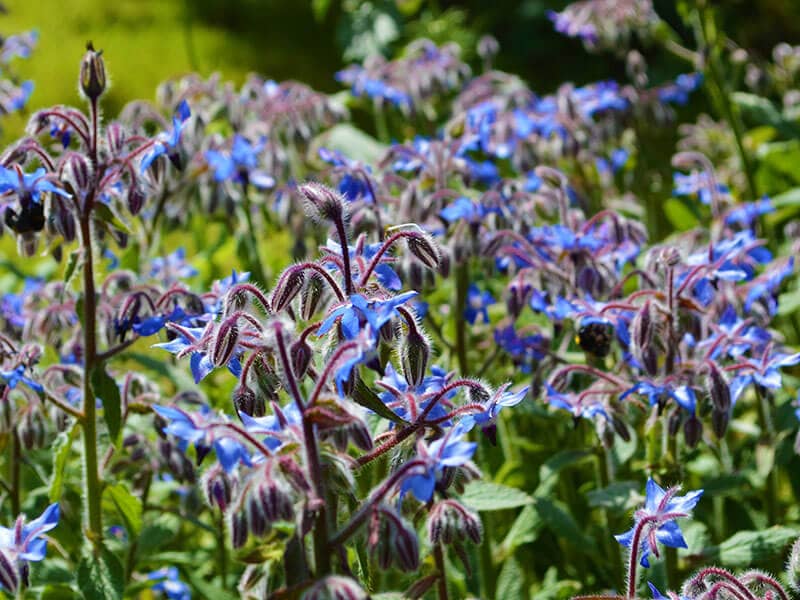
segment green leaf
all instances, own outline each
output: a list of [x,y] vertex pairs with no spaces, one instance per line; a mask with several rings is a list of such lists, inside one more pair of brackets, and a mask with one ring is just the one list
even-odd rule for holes
[[104,503],[110,505],[109,508],[114,508],[121,517],[128,532],[130,539],[138,538],[142,528],[142,504],[140,499],[136,497],[127,489],[123,483],[116,483],[105,488],[103,492],[103,497]]
[[509,509],[527,505],[533,503],[533,498],[519,489],[480,480],[475,480],[466,485],[464,493],[461,497],[461,501],[468,506],[479,511],[492,511]]
[[740,531],[717,546],[709,547],[702,552],[704,556],[724,567],[735,568],[748,568],[754,566],[758,563],[782,557],[785,548],[800,535],[800,530],[792,528],[776,526],[765,530],[757,531]]
[[559,539],[565,540],[589,553],[596,550],[596,546],[589,537],[585,535],[583,531],[573,517],[564,503],[546,498],[537,498],[535,508],[546,525]]
[[784,116],[772,102],[765,98],[757,95],[741,92],[733,92],[732,97],[733,101],[739,106],[745,119],[757,125],[768,125],[773,127],[786,137],[796,137],[800,136],[800,127],[793,123],[787,120]]
[[119,389],[114,379],[108,375],[103,364],[100,364],[93,369],[91,375],[91,385],[94,392],[95,396],[101,400],[103,405],[103,416],[108,428],[111,439],[117,444],[121,427],[121,399]]
[[62,583],[60,584],[52,584],[44,586],[38,596],[38,600],[79,600],[85,597],[70,586]]
[[121,563],[115,554],[103,547],[98,558],[91,554],[83,558],[77,569],[77,582],[85,600],[116,600],[122,598],[124,590],[124,571]]
[[380,416],[400,425],[406,425],[408,423],[389,409],[383,401],[358,377],[352,396],[353,400],[357,403],[371,410]]
[[686,231],[698,226],[699,220],[696,214],[689,208],[685,202],[677,198],[668,198],[662,204],[665,215],[671,224],[679,231]]
[[594,508],[605,508],[617,513],[621,513],[626,512],[637,505],[639,502],[639,483],[630,481],[615,482],[604,488],[590,491],[587,493],[588,505]]
[[514,552],[519,547],[525,544],[535,542],[544,526],[544,522],[534,505],[528,505],[523,508],[512,525],[504,540],[497,549],[495,556],[496,562],[501,562]]
[[100,221],[105,223],[122,232],[130,232],[129,228],[119,220],[119,219],[108,205],[98,202],[94,204],[93,211],[93,216]]
[[312,13],[316,21],[320,22],[324,20],[327,14],[331,4],[331,0],[312,0],[311,5]]
[[787,292],[780,295],[778,301],[778,309],[777,314],[783,316],[792,314],[796,311],[800,310],[800,288]]
[[377,162],[385,152],[387,147],[371,136],[350,124],[343,123],[335,126],[319,136],[315,141],[314,145],[324,146],[332,150],[338,150],[349,158],[369,163]]
[[217,586],[202,579],[197,573],[195,569],[181,569],[183,575],[187,578],[192,587],[199,592],[199,597],[220,600],[236,600],[240,597],[231,593]]
[[773,197],[772,198],[772,203],[775,208],[778,209],[786,207],[791,207],[800,206],[800,187],[795,187]]
[[558,482],[560,472],[565,468],[569,466],[574,465],[592,456],[590,452],[583,450],[565,450],[555,454],[542,464],[539,470],[539,477],[540,481],[538,486],[534,493],[535,497],[545,497],[550,496]]
[[58,434],[53,444],[52,449],[54,457],[53,472],[50,482],[48,497],[51,503],[57,501],[62,497],[62,487],[65,469],[67,461],[72,445],[80,430],[78,422],[75,422],[69,431],[64,431]]
[[524,593],[524,583],[525,579],[523,570],[517,561],[513,557],[506,560],[498,577],[495,597],[510,600],[521,600],[526,597]]
[[142,527],[138,542],[138,548],[141,555],[145,556],[151,554],[163,545],[175,537],[176,533],[180,526],[179,520],[171,515],[162,515],[157,522]]
[[75,250],[70,253],[64,275],[63,280],[66,286],[69,286],[73,276],[75,274],[77,265],[78,265],[81,254],[80,250]]

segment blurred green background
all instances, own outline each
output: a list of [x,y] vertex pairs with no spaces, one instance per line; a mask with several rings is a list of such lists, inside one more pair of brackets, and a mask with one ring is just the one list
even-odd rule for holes
[[[496,66],[522,75],[538,91],[550,91],[560,82],[571,80],[581,83],[604,77],[623,77],[622,58],[611,55],[588,57],[578,41],[557,35],[546,16],[547,10],[563,8],[565,0],[507,0],[450,2],[417,0],[375,0],[371,2],[350,0],[3,0],[8,13],[0,18],[0,33],[6,35],[36,27],[40,34],[39,46],[32,58],[15,65],[22,78],[35,80],[36,87],[29,110],[58,103],[78,104],[76,69],[88,39],[104,51],[113,86],[106,100],[106,110],[113,114],[129,99],[153,97],[156,84],[169,77],[193,71],[207,74],[218,71],[238,82],[251,70],[279,80],[296,78],[328,92],[340,89],[332,74],[344,65],[374,51],[392,53],[417,36],[461,43],[467,58],[474,60],[474,45],[481,34],[490,33],[500,41],[502,50]],[[777,41],[800,41],[800,3],[795,0],[728,0],[720,2],[727,31],[743,46],[766,58]],[[681,67],[660,56],[648,56],[655,79],[673,76]],[[6,141],[18,135],[26,119],[25,115],[8,117],[3,126]],[[656,1],[656,9],[662,17],[677,26],[676,1]]]

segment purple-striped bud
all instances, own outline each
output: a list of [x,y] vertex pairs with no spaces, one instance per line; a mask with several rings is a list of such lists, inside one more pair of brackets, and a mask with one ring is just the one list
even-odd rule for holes
[[266,410],[264,398],[257,395],[252,389],[245,385],[240,385],[234,390],[232,398],[234,407],[238,413],[246,414],[251,417],[261,417],[266,414]]
[[325,220],[333,222],[342,222],[345,212],[344,199],[341,194],[330,188],[324,185],[311,182],[299,186],[298,190],[306,200],[307,211],[312,218],[319,220]]
[[131,184],[128,191],[127,198],[128,209],[132,215],[137,215],[143,207],[146,200],[146,195],[140,186],[136,184]]
[[401,347],[401,366],[404,377],[409,386],[414,387],[421,385],[425,377],[426,372],[431,353],[431,345],[427,337],[420,332],[416,326],[412,326]]
[[214,466],[207,470],[202,479],[202,487],[207,503],[213,508],[218,508],[224,513],[227,508],[230,504],[232,498],[234,483],[232,479],[219,464],[215,464]]
[[655,331],[655,323],[653,319],[653,311],[651,302],[648,300],[637,313],[631,324],[631,341],[633,342],[634,352],[638,352],[641,356],[647,350],[651,348]]
[[786,567],[786,573],[789,584],[795,592],[800,592],[800,538],[793,543]]
[[681,425],[683,417],[683,412],[678,406],[671,411],[667,422],[668,424],[668,433],[671,437],[677,435]]
[[15,561],[7,554],[7,550],[4,549],[0,549],[0,585],[10,593],[15,594],[20,584],[18,572],[14,564]]
[[435,241],[427,234],[420,232],[416,232],[410,237],[406,238],[408,248],[415,258],[429,269],[434,270],[438,268],[441,262],[441,251]]
[[72,187],[74,191],[79,194],[86,193],[92,184],[92,167],[89,159],[85,156],[77,152],[69,151],[62,160],[62,164],[61,179]]
[[95,51],[90,41],[81,63],[79,81],[81,90],[90,100],[94,101],[98,99],[106,89],[106,79],[104,63],[102,56],[102,51]]
[[721,438],[725,435],[730,418],[730,411],[721,411],[714,408],[711,415],[712,428],[717,438]]
[[448,499],[436,503],[430,511],[427,524],[429,537],[431,544],[442,544],[446,545],[464,542],[468,540],[476,544],[480,543],[483,535],[482,524],[478,515],[455,500]]
[[508,285],[508,294],[506,302],[509,315],[514,319],[518,318],[526,304],[528,297],[532,290],[532,286],[521,279],[515,279]]
[[319,273],[313,273],[307,278],[300,297],[300,315],[303,320],[307,321],[311,320],[317,309],[325,291],[325,283],[322,277]]
[[46,427],[43,414],[34,405],[26,408],[23,412],[20,420],[17,426],[17,433],[24,450],[30,450],[43,447],[45,442]]
[[231,512],[229,527],[231,534],[231,545],[235,550],[244,546],[247,540],[249,532],[247,518],[243,511]]
[[279,399],[278,392],[281,386],[280,378],[273,368],[267,361],[264,356],[259,356],[253,361],[250,372],[254,376],[251,381],[255,381],[256,391],[256,395],[264,398],[264,401],[276,401]]
[[110,123],[105,126],[106,139],[109,152],[114,156],[118,156],[123,152],[126,139],[125,129],[118,123]]
[[684,423],[684,440],[688,447],[693,448],[696,446],[702,437],[703,427],[702,423],[695,415],[691,415]]
[[419,547],[415,529],[403,519],[397,510],[387,505],[382,505],[373,512],[369,524],[369,530],[367,543],[369,552],[383,569],[389,569],[394,562],[402,570],[410,572],[419,569]]
[[301,600],[368,600],[369,596],[353,579],[344,576],[334,575],[329,575],[318,581],[301,596]]
[[259,484],[255,492],[258,496],[262,513],[269,524],[278,521],[292,521],[294,517],[294,512],[293,497],[291,489],[287,483],[281,479],[268,476],[269,477]]
[[273,311],[277,313],[286,308],[303,288],[305,280],[305,275],[303,270],[295,266],[287,269],[280,277],[272,294],[271,301]]
[[713,405],[715,410],[724,413],[729,413],[732,404],[730,390],[728,383],[720,370],[715,363],[709,361],[708,366],[709,370],[707,383],[709,396]]
[[294,374],[297,379],[301,379],[305,374],[310,364],[314,352],[304,338],[300,338],[291,345],[290,350],[290,357]]
[[267,519],[263,511],[263,507],[260,499],[257,494],[252,491],[248,495],[244,503],[245,511],[249,527],[249,531],[256,537],[263,537],[267,532],[271,530],[270,524]]
[[238,317],[233,317],[227,319],[220,324],[213,341],[209,355],[212,363],[215,367],[220,367],[225,365],[229,362],[233,355],[238,341],[239,336]]

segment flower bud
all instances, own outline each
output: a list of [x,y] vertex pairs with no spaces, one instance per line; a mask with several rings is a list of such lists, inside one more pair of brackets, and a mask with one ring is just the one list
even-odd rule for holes
[[708,365],[709,369],[707,385],[710,398],[713,405],[716,410],[722,413],[728,413],[732,404],[729,386],[722,373],[715,363],[709,361]]
[[131,184],[128,191],[127,200],[128,209],[132,215],[137,215],[141,210],[146,200],[146,195],[139,185]]
[[217,507],[224,513],[231,501],[234,483],[231,478],[219,464],[215,464],[214,466],[207,470],[202,479],[202,488],[207,502],[212,508]]
[[695,415],[691,415],[684,423],[684,439],[688,447],[693,448],[696,446],[702,437],[703,427],[702,423]]
[[800,592],[800,537],[793,544],[786,566],[786,573],[789,584],[795,592]]
[[725,435],[730,418],[730,411],[721,411],[715,408],[712,411],[711,419],[712,423],[712,428],[717,438],[721,438]]
[[648,300],[637,313],[631,324],[631,338],[635,348],[640,354],[651,346],[653,340],[655,329],[655,322],[653,321],[652,306],[650,301]]
[[325,291],[325,284],[321,275],[317,273],[312,273],[307,279],[302,291],[300,298],[300,315],[303,320],[307,321],[311,320],[317,309]]
[[341,222],[345,213],[344,198],[336,191],[326,186],[314,182],[300,185],[298,190],[305,198],[308,212],[311,217],[320,220],[325,220],[333,222]]
[[291,521],[294,517],[294,512],[293,497],[291,493],[291,489],[285,481],[279,478],[275,478],[269,476],[258,486],[257,490],[262,512],[269,524],[278,521]]
[[433,271],[439,267],[441,260],[441,252],[438,246],[428,234],[416,233],[412,236],[407,238],[407,245],[410,252],[424,265]]
[[281,275],[272,294],[271,301],[273,311],[277,313],[286,308],[303,288],[305,280],[304,271],[295,266],[288,269]]
[[6,550],[0,550],[0,583],[10,594],[15,594],[19,586],[19,575],[14,565],[14,561],[8,555]]
[[214,338],[209,356],[213,365],[219,367],[226,365],[232,357],[237,344],[239,335],[238,318],[234,317],[227,319],[221,323]]
[[290,355],[293,371],[296,378],[300,379],[305,375],[312,358],[313,352],[309,344],[302,338],[300,338],[292,344],[290,348]]
[[239,511],[231,513],[229,529],[231,533],[231,545],[235,550],[244,546],[247,540],[248,534],[248,525],[247,518],[244,512]]
[[521,279],[516,279],[508,285],[507,307],[510,316],[514,319],[518,318],[527,303],[527,299],[530,294],[532,289],[531,285]]
[[24,410],[20,421],[17,427],[17,431],[22,447],[26,450],[30,450],[43,447],[45,440],[45,426],[44,417],[41,411],[32,406]]
[[476,544],[480,544],[482,537],[482,525],[478,515],[456,501],[447,499],[435,504],[430,512],[427,525],[430,542],[434,545],[442,543],[446,545],[463,542],[469,540]]
[[394,562],[401,570],[409,572],[416,571],[419,567],[419,548],[416,532],[412,526],[404,520],[394,508],[384,505],[379,507],[374,511],[369,525],[368,546],[369,552],[383,569],[389,569]]
[[265,402],[263,396],[258,396],[252,389],[245,385],[240,385],[233,391],[233,405],[237,412],[245,414],[251,417],[263,417],[266,413]]
[[406,337],[401,350],[401,364],[404,377],[409,386],[414,387],[421,385],[425,377],[426,372],[431,353],[431,348],[430,341],[420,332],[416,326],[413,326]]
[[329,575],[318,581],[301,596],[301,600],[368,600],[369,596],[353,579],[344,576],[334,575]]
[[82,91],[91,101],[95,101],[106,90],[106,79],[104,63],[102,56],[102,51],[95,51],[91,42],[87,43],[87,50],[82,60],[80,71],[80,86]]

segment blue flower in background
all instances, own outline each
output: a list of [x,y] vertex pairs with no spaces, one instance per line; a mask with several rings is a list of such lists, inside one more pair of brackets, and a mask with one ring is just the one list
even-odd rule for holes
[[496,302],[490,292],[486,291],[481,292],[477,285],[473,283],[469,287],[467,291],[466,307],[463,315],[470,324],[475,324],[479,316],[484,323],[489,323],[488,307]]
[[463,196],[457,199],[440,211],[440,216],[449,223],[453,223],[461,220],[465,220],[471,223],[475,223],[480,221],[486,213],[485,209],[478,203],[473,201],[467,197]]
[[274,187],[275,179],[262,170],[258,169],[259,157],[264,148],[265,139],[254,145],[241,135],[236,134],[233,139],[231,150],[227,152],[209,150],[205,152],[205,157],[214,174],[214,178],[217,182],[232,181],[242,184],[250,183],[259,188],[266,189]]
[[[168,342],[155,344],[151,347],[164,349],[180,358],[186,354],[191,354],[190,367],[196,384],[203,379],[215,368],[206,351],[202,350],[197,340],[203,338],[206,330],[202,328],[183,327],[179,330],[175,330],[178,334],[174,339]],[[240,361],[234,353],[226,365],[232,374],[238,378],[241,373],[242,367]]]
[[188,279],[198,274],[198,271],[190,264],[186,260],[186,253],[185,248],[180,247],[173,252],[163,257],[157,257],[151,260],[150,277],[158,280],[167,286],[172,284],[181,279]]
[[19,365],[16,367],[7,371],[0,370],[0,379],[11,389],[15,388],[21,382],[31,389],[37,392],[43,392],[44,390],[43,386],[25,375],[25,371],[26,369],[24,365]]
[[703,81],[703,77],[702,73],[689,73],[679,75],[674,82],[663,87],[658,91],[659,100],[664,103],[669,104],[675,104],[683,106],[688,103],[689,94],[698,89]]
[[689,516],[702,495],[704,490],[693,491],[683,496],[675,496],[679,488],[675,487],[664,490],[651,477],[646,484],[646,495],[644,508],[637,511],[634,516],[635,524],[633,528],[625,533],[614,537],[623,546],[630,548],[637,528],[641,528],[639,539],[640,564],[645,567],[649,567],[648,557],[650,553],[659,556],[657,543],[674,548],[686,548],[687,544],[675,519]]
[[147,579],[155,582],[151,587],[152,591],[161,592],[170,600],[191,600],[191,592],[189,586],[180,579],[178,571],[176,567],[165,567],[147,574]]
[[460,424],[464,432],[468,432],[476,425],[482,427],[486,427],[494,423],[503,408],[515,406],[522,402],[529,390],[529,385],[516,392],[508,391],[509,384],[505,384],[499,388],[485,405],[483,412],[467,415],[461,419]]
[[742,203],[729,210],[725,215],[725,223],[728,225],[739,225],[746,228],[752,228],[759,216],[774,212],[775,208],[770,198],[764,196],[761,200],[754,202]]
[[159,133],[155,139],[152,148],[143,156],[140,166],[140,171],[143,173],[148,169],[155,159],[162,155],[167,155],[169,158],[176,154],[182,131],[191,114],[188,103],[184,99],[177,108],[176,113],[172,118],[172,130]]

